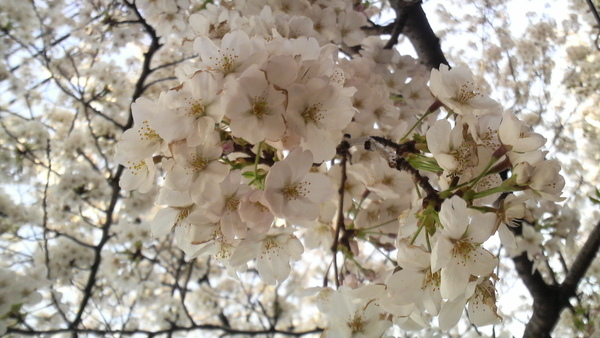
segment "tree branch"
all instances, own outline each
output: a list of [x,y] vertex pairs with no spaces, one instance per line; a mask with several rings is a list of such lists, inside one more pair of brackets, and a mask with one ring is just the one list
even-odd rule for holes
[[575,295],[576,288],[579,282],[584,276],[597,254],[600,247],[600,221],[594,228],[590,234],[586,242],[578,254],[565,279],[561,285],[561,289],[565,294],[565,295],[570,297]]
[[410,14],[402,31],[403,34],[408,37],[411,43],[414,47],[422,64],[423,64],[429,69],[438,69],[440,64],[449,64],[445,57],[440,45],[440,40],[434,33],[420,4],[414,7]]
[[592,231],[568,273],[564,281],[558,286],[546,284],[538,271],[531,273],[533,263],[528,260],[526,253],[514,258],[515,265],[520,276],[530,292],[534,300],[532,317],[526,326],[524,337],[551,337],[551,333],[560,318],[560,314],[566,307],[570,306],[569,299],[575,296],[577,287],[595,258],[600,248],[600,221]]

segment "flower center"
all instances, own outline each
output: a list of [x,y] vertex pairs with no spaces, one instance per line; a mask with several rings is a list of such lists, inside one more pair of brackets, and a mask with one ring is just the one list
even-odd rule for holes
[[469,101],[477,97],[482,95],[478,93],[479,88],[475,88],[474,89],[473,91],[474,84],[469,81],[468,81],[460,87],[456,97],[452,99],[462,104],[466,104]]
[[221,53],[222,57],[218,63],[218,65],[222,68],[224,73],[227,74],[232,73],[235,69],[236,62],[238,58],[238,56],[236,55],[230,54],[229,48],[225,48],[225,53],[222,53],[220,49],[218,52]]
[[240,202],[240,201],[235,195],[227,198],[225,202],[225,205],[228,211],[234,211],[238,209]]
[[450,153],[454,158],[456,160],[457,166],[455,170],[451,174],[455,175],[459,175],[463,173],[467,168],[472,167],[477,165],[478,161],[477,150],[476,145],[469,142],[463,142],[460,146],[451,152]]
[[454,257],[462,259],[462,263],[466,266],[467,262],[467,260],[471,258],[471,253],[476,249],[475,244],[471,243],[472,242],[465,241],[459,240],[461,241],[456,242],[453,248],[453,255]]
[[176,217],[175,221],[173,225],[172,231],[178,226],[188,217],[192,210],[192,206],[188,206],[186,207],[178,207],[174,209],[179,210],[179,211]]
[[277,254],[279,250],[281,247],[276,239],[276,236],[268,236],[264,239],[263,244],[263,248],[262,253],[260,258],[264,258],[264,255],[271,254]]
[[127,167],[133,175],[138,175],[139,171],[140,171],[146,168],[147,166],[144,160],[136,163],[131,163],[133,162],[127,161],[128,165]]
[[363,332],[366,325],[366,322],[362,316],[356,311],[354,316],[351,321],[347,322],[347,324],[353,333],[356,333]]
[[321,108],[321,104],[315,104],[305,109],[305,111],[301,113],[301,115],[306,123],[313,122],[311,123],[317,124],[323,117],[321,113],[320,114]]
[[206,169],[209,163],[209,161],[207,158],[199,156],[194,156],[194,158],[190,161],[189,162],[193,172],[200,172]]
[[194,102],[188,102],[189,104],[189,110],[187,114],[185,114],[189,117],[193,117],[197,118],[199,117],[206,116],[206,109],[205,105],[202,104],[202,100],[197,100]]
[[425,280],[421,288],[421,289],[425,289],[427,286],[431,286],[434,291],[439,289],[441,281],[441,277],[439,271],[434,273],[431,273],[431,269],[427,269]]
[[295,200],[300,197],[304,197],[308,193],[308,189],[304,187],[306,186],[304,185],[310,185],[310,183],[305,182],[301,182],[295,185],[291,185],[287,186],[282,189],[283,196],[288,200]]
[[263,97],[254,97],[252,105],[251,114],[255,116],[260,119],[261,119],[266,115],[270,114],[270,110],[267,104],[267,103]]
[[159,140],[161,139],[157,132],[151,128],[150,129],[149,122],[146,120],[142,122],[143,125],[139,128],[138,133],[140,135],[140,139],[146,141]]

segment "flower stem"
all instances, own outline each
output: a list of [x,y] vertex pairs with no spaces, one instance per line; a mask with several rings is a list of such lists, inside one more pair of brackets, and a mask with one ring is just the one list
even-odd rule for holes
[[425,118],[437,110],[442,105],[440,101],[436,100],[427,110],[425,114],[418,119],[412,127],[400,140],[401,141],[407,138],[422,122]]
[[492,166],[498,159],[494,157],[492,157],[484,169],[485,170],[482,170],[481,174],[476,177],[472,182],[470,185],[470,188],[473,189],[481,179],[487,175],[489,170]]

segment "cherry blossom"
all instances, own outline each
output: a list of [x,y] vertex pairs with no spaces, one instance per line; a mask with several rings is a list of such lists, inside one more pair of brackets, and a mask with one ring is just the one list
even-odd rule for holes
[[194,187],[200,190],[210,181],[221,182],[226,176],[229,170],[223,163],[219,162],[220,157],[222,153],[222,148],[220,143],[218,133],[212,132],[205,135],[205,138],[200,145],[193,147],[188,146],[185,141],[175,143],[171,147],[175,163],[167,175],[165,182],[166,186],[175,189],[184,191]]
[[238,266],[256,258],[256,268],[265,282],[265,283],[270,284],[280,283],[288,277],[290,270],[290,260],[294,261],[299,260],[304,249],[301,243],[293,234],[294,229],[290,228],[281,228],[272,227],[269,232],[265,234],[261,234],[250,231],[247,236],[238,246],[235,252],[232,254],[230,262],[232,266]]
[[485,241],[492,235],[496,222],[496,215],[492,213],[482,213],[468,209],[465,201],[457,195],[443,202],[439,216],[441,224],[440,234],[432,250],[431,261],[432,271],[436,272],[441,269],[441,282],[440,291],[442,297],[451,301],[454,300],[464,292],[471,276],[485,276],[491,273],[497,264],[497,260],[491,253],[480,246]]
[[434,69],[431,71],[430,86],[433,95],[451,110],[460,115],[473,115],[477,116],[487,114],[499,114],[501,109],[498,103],[481,92],[481,88],[476,85],[470,70],[462,65],[451,69],[446,65],[441,64],[438,70]]
[[298,148],[288,154],[285,159],[273,165],[265,181],[265,198],[272,212],[278,217],[284,218],[292,222],[310,221],[316,219],[319,213],[319,203],[326,201],[332,194],[331,184],[324,174],[309,172],[313,162],[311,152],[307,150],[303,151]]
[[530,131],[529,128],[512,113],[506,112],[504,115],[498,131],[500,140],[505,146],[509,146],[511,151],[520,152],[528,152],[537,150],[547,141],[542,135]]
[[219,47],[207,37],[203,36],[197,38],[194,43],[194,48],[200,55],[200,57],[206,69],[219,71],[224,75],[240,72],[258,60],[265,59],[260,50],[256,50],[256,44],[253,44],[248,35],[245,31],[236,30],[224,35]]
[[285,109],[284,104],[287,96],[280,90],[277,90],[274,86],[268,83],[264,73],[256,67],[249,67],[240,77],[227,96],[227,116],[231,118],[230,127],[233,133],[252,143],[258,143],[266,139],[273,141],[278,141],[284,134],[286,127],[283,116]]

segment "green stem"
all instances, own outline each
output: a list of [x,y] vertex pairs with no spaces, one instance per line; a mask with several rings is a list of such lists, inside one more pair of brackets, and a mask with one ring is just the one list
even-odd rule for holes
[[475,193],[473,196],[472,200],[485,197],[493,194],[498,193],[514,191],[514,189],[501,186],[498,186],[498,187],[483,191]]
[[255,177],[257,176],[258,166],[262,149],[263,143],[265,141],[261,141],[258,145],[254,164],[254,169]]
[[423,228],[425,222],[422,222],[421,224],[414,235],[409,244],[412,245],[413,245],[416,240],[416,239]]
[[428,232],[426,230],[425,234],[426,242],[428,249],[429,252],[433,252],[432,251],[431,245]]
[[413,183],[415,187],[416,192],[417,192],[419,200],[420,199],[422,199],[422,195],[418,184],[413,179]]
[[256,183],[257,187],[262,190],[264,188],[262,179],[259,179],[258,169],[258,165],[260,161],[260,157],[262,149],[263,143],[265,141],[261,141],[258,145],[254,163],[254,178],[249,184],[251,185]]
[[483,177],[487,175],[489,170],[492,166],[498,159],[493,157],[492,157],[484,169],[479,176],[476,177],[472,182],[470,186],[470,188],[474,190],[474,188],[477,184]]
[[373,230],[391,223],[398,220],[396,218],[380,224],[366,228],[362,229],[360,229],[361,233],[363,231]]
[[432,113],[435,111],[428,111],[420,117],[411,128],[400,140],[401,143],[402,141],[403,140],[404,140],[421,124],[424,119]]

